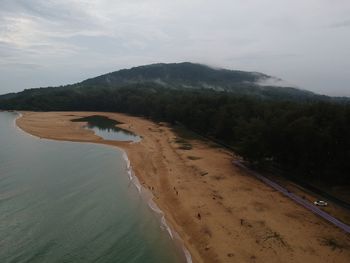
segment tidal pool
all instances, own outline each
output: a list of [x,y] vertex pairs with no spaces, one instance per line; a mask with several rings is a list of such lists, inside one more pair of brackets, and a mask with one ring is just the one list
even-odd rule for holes
[[122,123],[119,122],[104,116],[96,115],[91,116],[80,118],[72,120],[74,122],[86,122],[87,124],[86,128],[94,131],[96,135],[101,137],[106,140],[125,141],[139,142],[141,139],[141,137],[131,132],[121,128],[115,126]]

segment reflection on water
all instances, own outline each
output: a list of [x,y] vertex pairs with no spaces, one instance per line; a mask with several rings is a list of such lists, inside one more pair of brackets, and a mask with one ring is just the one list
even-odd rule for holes
[[138,142],[142,139],[133,133],[124,129],[120,128],[115,125],[122,124],[122,123],[104,116],[95,115],[82,118],[71,120],[74,122],[87,122],[87,128],[94,131],[96,135],[97,135],[107,140],[126,141]]

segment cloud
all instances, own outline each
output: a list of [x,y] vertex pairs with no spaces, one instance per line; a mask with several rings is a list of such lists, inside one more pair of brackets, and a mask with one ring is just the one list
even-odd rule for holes
[[0,62],[0,68],[4,68],[8,69],[11,68],[15,68],[16,70],[20,69],[29,70],[36,70],[42,68],[42,66],[37,64],[32,63],[28,63],[12,62],[13,63],[5,62],[7,63]]
[[[261,71],[270,75],[281,77],[304,88],[326,93],[329,83],[340,88],[338,92],[346,92],[350,78],[338,73],[349,66],[349,56],[350,35],[343,32],[349,28],[350,1],[346,0],[333,1],[329,0],[249,0],[222,0],[218,1],[206,0],[60,0],[1,0],[0,5],[0,53],[2,65],[8,65],[9,70],[4,74],[0,74],[0,82],[17,75],[28,65],[37,65],[37,75],[25,75],[29,79],[8,80],[8,89],[18,90],[24,84],[34,87],[39,83],[43,85],[63,84],[121,68],[156,62],[176,62],[188,60],[218,66],[251,71]],[[46,74],[45,83],[35,79],[44,77],[40,72]],[[328,25],[343,30],[330,30]],[[329,81],[319,81],[327,75]],[[60,76],[59,80],[51,76]]]

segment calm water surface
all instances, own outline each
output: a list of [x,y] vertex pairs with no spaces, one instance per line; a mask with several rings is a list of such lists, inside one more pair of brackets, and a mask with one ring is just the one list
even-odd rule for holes
[[137,142],[141,140],[142,139],[138,136],[126,130],[120,128],[115,125],[120,124],[122,124],[118,122],[105,116],[93,115],[94,116],[90,116],[73,120],[71,121],[78,122],[87,122],[87,128],[94,131],[96,135],[100,136],[101,137],[106,140],[128,141]]
[[115,149],[99,145],[41,140],[30,136],[16,128],[14,122],[17,114],[0,111],[0,263],[43,262],[68,262],[116,262],[139,263],[164,262],[171,263],[183,261],[166,231],[160,228],[159,220],[140,196],[126,174],[126,165],[121,152]]

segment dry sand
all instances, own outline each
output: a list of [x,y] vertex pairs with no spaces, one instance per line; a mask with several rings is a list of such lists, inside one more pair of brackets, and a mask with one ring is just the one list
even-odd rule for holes
[[[23,117],[17,120],[18,126],[29,133],[40,137],[59,140],[83,141],[106,144],[121,147],[127,152],[133,168],[141,183],[153,192],[155,201],[164,212],[168,221],[179,234],[192,256],[194,262],[283,262],[318,263],[323,262],[346,263],[350,262],[350,236],[339,229],[313,214],[233,165],[231,160],[236,157],[231,152],[202,141],[191,140],[192,150],[179,149],[180,144],[171,128],[140,118],[114,113],[72,112],[23,112]],[[105,141],[84,128],[83,124],[69,121],[72,119],[96,114],[106,116],[124,123],[121,126],[143,137],[142,142],[133,144],[122,142]]]

